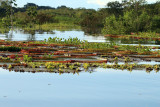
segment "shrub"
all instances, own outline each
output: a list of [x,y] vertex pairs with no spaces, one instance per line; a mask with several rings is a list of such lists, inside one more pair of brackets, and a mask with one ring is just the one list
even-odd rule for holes
[[120,16],[117,20],[115,16],[116,15],[112,15],[112,16],[106,18],[105,26],[104,27],[102,31],[103,34],[116,34],[114,35],[120,34],[124,34],[125,32],[125,27],[123,25],[123,21],[122,23],[121,18]]

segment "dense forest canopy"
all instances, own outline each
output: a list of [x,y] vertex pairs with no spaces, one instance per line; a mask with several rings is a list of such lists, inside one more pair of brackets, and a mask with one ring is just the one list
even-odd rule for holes
[[34,28],[37,25],[41,28],[43,29],[42,25],[45,24],[73,25],[77,25],[82,27],[93,28],[101,28],[103,33],[106,34],[128,34],[132,32],[155,32],[159,33],[160,31],[160,2],[158,1],[155,3],[149,4],[144,0],[123,0],[122,2],[116,1],[107,3],[105,8],[100,8],[97,10],[92,9],[78,8],[74,9],[63,5],[56,8],[48,6],[38,6],[37,4],[31,3],[27,3],[24,7],[20,8],[16,6],[16,2],[15,0],[11,0],[10,4],[6,2],[1,2],[0,11],[0,28],[4,28],[6,29],[11,26],[16,26],[25,28],[26,27]]

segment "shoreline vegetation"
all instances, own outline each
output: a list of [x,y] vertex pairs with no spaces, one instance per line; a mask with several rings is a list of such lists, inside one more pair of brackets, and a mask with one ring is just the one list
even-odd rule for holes
[[[13,29],[13,30],[19,28],[17,29],[21,29],[25,31],[26,32],[32,32],[39,31],[48,32],[52,32],[52,30],[56,29],[57,31],[57,29],[61,31],[62,29],[62,31],[65,30],[73,30],[74,29],[79,30],[82,28],[80,26],[72,24],[67,24],[63,23],[65,24],[61,23],[47,23],[42,25],[41,24],[41,28],[39,28],[39,25],[35,25],[34,28],[26,27],[22,27],[18,26]],[[5,29],[4,28],[0,28],[0,33],[4,34],[2,33],[7,33],[11,30],[9,28]]]
[[79,30],[82,28],[80,26],[72,24],[67,24],[63,23],[65,24],[61,23],[47,23],[42,25],[41,24],[41,28],[39,28],[39,25],[35,25],[35,27],[33,28],[27,27],[23,28],[19,27],[21,29],[25,31],[26,32],[28,32],[32,34],[32,31],[34,35],[35,31],[46,32],[54,33],[53,30],[56,30],[63,31],[77,29],[75,30]]
[[54,8],[46,6],[39,6],[33,3],[29,3],[27,4],[23,7],[22,8],[16,7],[16,0],[10,0],[13,1],[8,3],[4,1],[1,3],[0,10],[1,15],[0,16],[0,29],[1,33],[7,33],[9,30],[15,28],[13,27],[18,27],[23,29],[32,30],[44,30],[48,31],[57,28],[63,29],[64,28],[75,28],[80,29],[83,27],[87,28],[97,29],[97,28],[101,29],[99,33],[101,33],[105,35],[107,34],[114,35],[127,35],[132,33],[136,34],[140,32],[142,33],[145,32],[151,33],[150,32],[160,33],[160,3],[158,0],[156,3],[148,4],[145,0],[141,0],[131,1],[131,0],[119,2],[115,1],[107,3],[105,8],[101,8],[97,10],[92,9],[78,8],[74,9],[69,7],[64,6],[60,6],[56,8]]

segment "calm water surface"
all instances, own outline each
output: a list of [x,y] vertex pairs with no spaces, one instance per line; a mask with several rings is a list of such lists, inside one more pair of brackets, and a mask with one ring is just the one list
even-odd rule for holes
[[37,33],[34,34],[34,35],[27,33],[23,33],[25,32],[20,30],[16,30],[12,32],[10,30],[9,34],[0,34],[0,39],[2,39],[14,41],[34,41],[38,40],[36,41],[47,39],[50,37],[56,37],[68,39],[70,37],[74,38],[77,37],[82,40],[86,40],[90,42],[106,42],[105,37],[101,35],[99,36],[94,36],[85,34],[84,31],[76,30],[67,31],[63,31],[53,30],[54,33],[53,34],[49,34],[46,32],[41,33],[43,34]]
[[160,107],[160,92],[159,94],[160,86],[160,73],[150,72],[152,73],[147,73],[143,71],[131,71],[133,72],[126,71],[107,69],[103,69],[97,68],[94,73],[83,72],[79,74],[72,75],[74,74],[66,74],[58,75],[60,74],[42,73],[33,74],[31,73],[19,73],[11,72],[1,69],[0,70],[0,93],[1,91],[0,98],[0,107],[54,107],[52,106],[59,107],[117,107]]
[[53,30],[52,33],[48,32],[50,33],[44,32],[35,32],[32,34],[29,32],[25,32],[22,30],[17,29],[12,32],[11,30],[8,34],[0,34],[0,39],[6,40],[17,41],[37,41],[47,39],[50,37],[56,37],[68,39],[70,37],[74,38],[77,37],[81,40],[86,40],[90,42],[108,42],[126,45],[137,45],[141,44],[147,46],[160,46],[160,41],[152,41],[144,40],[128,39],[130,40],[126,39],[109,38],[105,38],[104,35],[100,34],[99,33],[96,37],[94,34],[90,34],[83,32],[85,31],[73,29],[69,31],[65,31]]

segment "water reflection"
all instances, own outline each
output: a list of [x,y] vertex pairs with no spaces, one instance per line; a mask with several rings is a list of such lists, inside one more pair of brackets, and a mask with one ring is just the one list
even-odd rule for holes
[[10,72],[12,72],[19,73],[17,72],[22,73],[48,73],[61,74],[59,75],[66,74],[71,74],[75,75],[73,74],[81,75],[79,74],[86,72],[84,73],[89,73],[100,72],[101,70],[106,71],[114,70],[114,71],[118,70],[124,72],[122,71],[134,72],[135,70],[141,72],[141,71],[145,71],[147,73],[152,73],[150,72],[159,73],[159,69],[156,70],[152,69],[137,68],[131,69],[122,69],[124,70],[116,68],[115,69],[113,68],[103,68],[99,67],[95,68],[96,67],[92,68],[91,68],[83,70],[78,71],[74,70],[69,70],[69,69],[67,70],[59,71],[55,69],[52,69],[48,70],[50,69],[38,68],[28,68],[24,67],[26,68],[20,67],[22,68],[17,68],[9,69],[5,67],[2,68],[9,71]]
[[101,35],[101,32],[102,28],[88,28],[84,27],[83,29],[82,27],[82,32],[83,30],[85,34],[88,35]]
[[90,42],[105,42],[105,37],[103,35],[95,36],[91,35],[87,35],[86,33],[83,32],[85,31],[77,30],[74,29],[70,31],[63,31],[53,30],[52,32],[48,32],[38,31],[30,32],[18,29],[14,30],[12,33],[10,30],[10,32],[6,34],[2,34],[0,35],[0,39],[2,39],[14,41],[34,41],[48,39],[50,37],[56,37],[68,39],[70,37],[74,38],[77,37],[82,40],[88,40]]
[[123,107],[127,106],[132,107],[142,107],[146,105],[146,107],[159,107],[160,103],[160,92],[159,94],[160,86],[160,73],[156,73],[152,72],[148,74],[143,71],[134,71],[131,73],[125,70],[124,71],[116,70],[94,69],[98,72],[91,73],[93,74],[87,73],[82,73],[79,75],[67,74],[61,75],[57,74],[41,73],[32,74],[28,73],[19,73],[9,72],[0,68],[0,88],[1,86],[0,105],[3,107],[43,107],[45,106],[50,107],[54,106],[59,107],[89,107],[87,106],[96,107],[98,106],[103,107],[109,106],[110,107]]
[[34,31],[25,31],[20,29],[16,29],[13,31],[9,31],[9,33],[4,34],[0,34],[0,39],[2,39],[14,41],[37,41],[47,39],[50,37],[56,37],[68,39],[70,37],[74,38],[77,37],[82,40],[86,40],[90,42],[106,42],[110,43],[125,44],[134,44],[151,45],[160,45],[160,41],[156,40],[156,41],[141,39],[140,40],[129,38],[130,39],[117,38],[105,37],[100,33],[101,31],[101,29],[96,29],[98,28],[92,29],[86,28],[82,28],[82,30],[76,29],[68,30],[68,31],[64,29],[65,30],[59,31],[61,30],[45,31],[40,30]]
[[107,37],[105,38],[108,40],[112,43],[113,42],[119,44],[138,44],[151,45],[155,44],[156,45],[160,45],[160,41],[158,40],[155,41],[151,40],[141,39],[139,40],[131,38],[127,39],[123,38],[125,39],[121,38],[117,38]]

